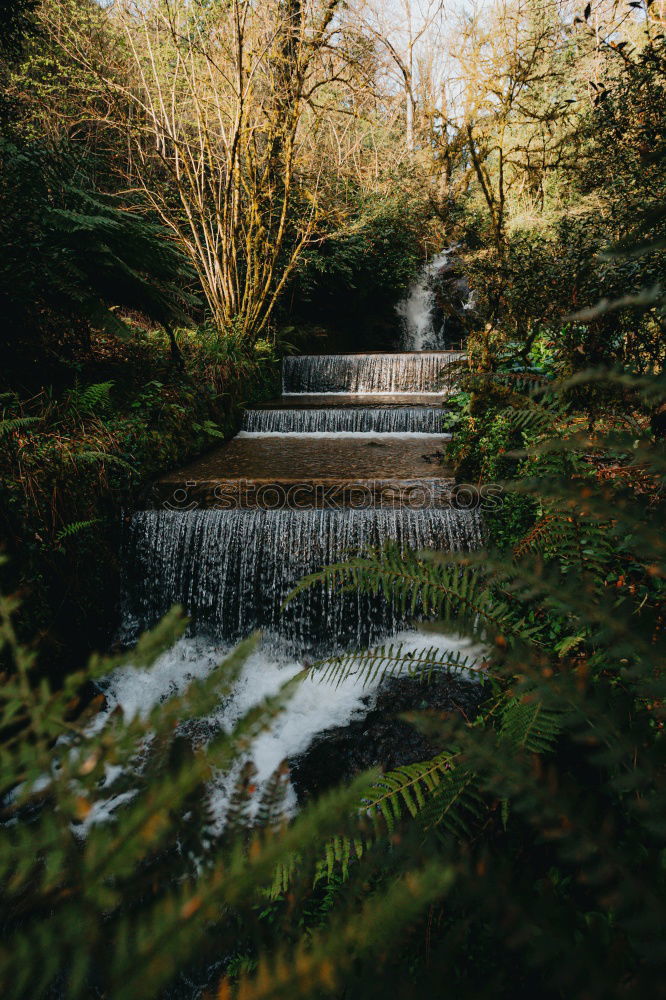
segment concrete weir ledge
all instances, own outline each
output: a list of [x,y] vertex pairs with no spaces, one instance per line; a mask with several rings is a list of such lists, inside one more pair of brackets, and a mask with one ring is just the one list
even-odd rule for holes
[[[297,430],[286,433],[244,433],[179,470],[164,474],[153,486],[144,506],[175,511],[198,509],[288,509],[395,508],[422,509],[451,506],[454,481],[451,471],[442,465],[444,448],[451,435],[435,433],[301,433]],[[255,410],[323,411],[334,414],[341,408],[368,409],[369,416],[363,418],[372,425],[373,412],[394,408],[415,408],[416,426],[421,408],[443,407],[448,390],[380,393],[349,392],[342,380],[338,392],[327,391],[333,376],[329,364],[326,393],[285,394],[281,399],[262,404]],[[395,368],[406,355],[373,355],[373,359],[390,369],[395,383]],[[338,355],[346,381],[350,369],[366,355]],[[440,352],[443,370],[461,357],[459,353]],[[311,383],[316,358],[312,356],[308,376]]]

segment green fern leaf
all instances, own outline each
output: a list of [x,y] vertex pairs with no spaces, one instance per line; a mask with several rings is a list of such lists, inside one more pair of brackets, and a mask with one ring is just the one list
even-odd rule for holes
[[476,669],[481,661],[481,657],[472,653],[466,654],[459,650],[443,650],[436,645],[419,649],[408,649],[404,643],[392,643],[361,652],[344,654],[318,661],[312,665],[313,678],[318,682],[333,683],[338,686],[352,677],[366,686],[390,678],[404,675],[428,682],[443,673],[462,673]]
[[521,697],[511,698],[504,704],[501,715],[501,736],[520,748],[535,754],[543,754],[551,751],[562,730],[565,719],[563,710],[546,707],[540,699],[527,693]]
[[89,529],[100,522],[102,518],[93,518],[93,519],[71,522],[63,527],[56,535],[56,542],[59,543]]

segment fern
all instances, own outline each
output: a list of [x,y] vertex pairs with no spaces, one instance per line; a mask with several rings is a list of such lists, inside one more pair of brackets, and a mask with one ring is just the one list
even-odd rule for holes
[[114,385],[114,381],[107,381],[100,383],[93,384],[83,387],[77,386],[68,393],[68,402],[70,409],[79,414],[94,415],[108,411],[111,405],[111,391]]
[[204,433],[208,436],[221,440],[226,440],[227,436],[214,421],[209,419],[204,421],[203,424],[197,423],[193,423],[193,429]]
[[390,546],[343,564],[335,564],[305,578],[287,597],[287,603],[304,590],[319,582],[381,596],[395,601],[402,613],[419,614],[438,618],[482,641],[489,635],[500,633],[514,640],[530,638],[537,631],[516,616],[506,601],[500,599],[487,587],[487,577],[480,562],[475,563],[472,557],[448,553],[442,561],[426,553],[422,557]]
[[508,698],[501,707],[501,735],[517,747],[533,754],[543,754],[551,752],[555,743],[563,728],[565,721],[563,711],[543,704],[538,695],[526,692],[519,698]]
[[[331,879],[338,870],[344,879],[348,878],[351,862],[362,858],[378,840],[394,833],[405,817],[419,818],[425,828],[435,826],[446,829],[455,836],[461,836],[468,830],[467,815],[479,815],[481,801],[475,787],[473,775],[465,768],[458,765],[456,755],[445,751],[431,759],[399,768],[384,774],[361,804],[360,819],[363,829],[357,836],[332,838],[325,846],[324,855],[318,864],[315,875],[315,884],[323,878]],[[272,891],[276,895],[286,890],[297,866],[298,859],[292,859],[291,865],[277,872]]]
[[36,416],[19,416],[21,417],[8,418],[0,420],[0,438],[22,429],[31,427],[42,419]]
[[[344,819],[368,792],[372,780],[366,777],[311,807],[286,832],[274,829],[283,787],[284,769],[269,784],[260,808],[267,827],[250,832],[242,816],[250,771],[244,770],[232,805],[229,827],[221,837],[199,837],[194,874],[191,869],[191,851],[183,851],[183,815],[202,794],[214,768],[229,769],[246,747],[248,738],[267,722],[266,712],[259,708],[185,758],[174,754],[174,737],[185,722],[206,718],[233,687],[255,640],[246,642],[206,677],[147,713],[128,719],[115,712],[95,721],[95,704],[87,706],[81,697],[82,685],[127,662],[144,670],[182,633],[186,623],[176,610],[133,650],[114,658],[93,657],[87,670],[73,671],[55,691],[35,669],[35,654],[17,641],[12,618],[17,606],[0,594],[0,649],[7,667],[0,690],[0,791],[7,843],[0,857],[4,943],[0,960],[0,978],[6,998],[36,997],[56,988],[66,977],[69,996],[86,997],[101,973],[108,997],[136,1000],[158,995],[177,975],[183,964],[198,959],[212,920],[219,926],[215,939],[230,948],[238,929],[231,912],[251,909],[277,865],[296,855],[307,860],[315,846],[346,830]],[[112,822],[88,822],[112,795],[117,797]],[[123,771],[122,793],[106,788],[109,773]],[[270,712],[288,697],[293,684],[270,702]],[[38,969],[24,965],[29,952],[39,956]],[[86,934],[86,948],[80,948],[82,927]],[[57,946],[50,940],[57,926]]]
[[313,673],[313,679],[322,683],[335,683],[337,687],[352,677],[364,685],[380,683],[389,678],[405,674],[412,678],[429,681],[441,673],[461,673],[476,670],[482,661],[480,655],[465,654],[459,650],[443,650],[437,646],[406,650],[404,642],[391,644],[360,652],[343,654],[315,662],[310,669]]
[[135,196],[115,197],[96,192],[94,181],[99,168],[85,156],[73,155],[63,142],[56,148],[38,139],[22,142],[21,148],[2,137],[0,147],[3,171],[3,255],[0,264],[0,306],[8,333],[0,336],[0,347],[8,360],[15,349],[18,330],[24,347],[49,338],[60,343],[64,330],[102,329],[125,340],[136,332],[123,318],[123,311],[137,311],[163,326],[188,325],[191,313],[199,306],[198,296],[190,291],[196,279],[190,265],[163,227],[153,221],[144,204]]
[[608,523],[596,522],[588,518],[581,518],[574,511],[568,514],[552,512],[543,515],[534,527],[514,547],[514,555],[518,558],[527,554],[546,556],[557,559],[565,573],[569,567],[575,567],[578,571],[592,574],[593,579],[601,582],[604,568],[612,561],[613,541],[611,527]]
[[89,464],[110,464],[126,470],[134,474],[137,470],[133,465],[120,457],[108,452],[87,449],[72,454],[71,458],[73,462],[81,462]]
[[[334,920],[326,929],[307,935],[292,949],[283,948],[276,956],[260,958],[256,972],[240,975],[237,994],[245,1000],[269,1000],[274,997],[319,996],[330,995],[342,980],[343,975],[363,957],[371,958],[380,949],[389,948],[406,924],[414,922],[428,907],[447,895],[454,883],[454,872],[449,866],[434,861],[419,868],[410,864],[379,898],[367,898],[360,909],[346,913],[343,919]],[[225,976],[220,985],[218,995],[225,1000],[233,995],[231,981]]]
[[91,519],[71,522],[63,527],[56,535],[56,542],[58,543],[71,538],[78,534],[86,531],[100,522],[101,518],[95,518]]
[[[368,851],[386,835],[405,835],[406,823],[470,839],[489,814],[488,790],[494,790],[501,804],[500,819],[505,832],[524,816],[545,809],[541,797],[537,803],[525,789],[524,767],[517,756],[507,758],[507,745],[529,756],[551,756],[559,742],[579,732],[586,743],[594,739],[610,748],[603,753],[614,768],[622,757],[622,734],[609,730],[604,717],[580,713],[580,698],[574,687],[542,678],[560,677],[575,656],[588,657],[590,648],[612,649],[614,662],[631,662],[623,657],[654,657],[644,637],[637,635],[633,610],[622,608],[603,582],[616,550],[613,498],[594,496],[585,481],[541,477],[537,490],[556,499],[561,509],[544,501],[545,515],[514,548],[514,562],[499,554],[402,554],[394,549],[371,553],[344,566],[333,566],[303,582],[302,587],[318,582],[381,594],[407,609],[434,617],[476,639],[494,640],[494,697],[472,730],[456,732],[456,741],[465,747],[465,764],[447,768],[444,779],[429,786],[433,761],[398,769],[382,779],[371,810],[363,816],[372,823],[372,836],[366,829],[354,837],[338,837],[327,844],[316,878],[349,877],[352,861],[368,863]],[[427,676],[431,669],[446,668],[450,654],[430,649],[407,657],[403,646],[390,646],[325,660],[313,667],[322,679],[339,683],[352,677],[365,683],[413,669]],[[663,565],[663,537],[645,522],[645,511],[624,509],[638,550],[646,541],[653,573]],[[544,633],[556,616],[568,630],[556,643]],[[659,456],[633,443],[632,451],[659,468]],[[279,876],[283,892],[299,867],[294,863]],[[553,454],[567,453],[573,442],[563,439],[549,445]],[[541,607],[543,624],[530,625],[530,607]],[[517,488],[535,493],[533,481],[527,480]],[[438,731],[436,718],[419,723]],[[625,447],[623,439],[609,446]],[[442,734],[452,724],[441,724]]]
[[406,809],[413,819],[425,805],[426,797],[432,795],[441,783],[443,773],[452,767],[452,755],[444,753],[428,761],[403,767],[384,775],[377,787],[377,794],[364,804],[370,816],[374,819],[381,815],[388,831],[392,832]]
[[282,762],[267,782],[258,805],[255,824],[263,829],[280,826],[285,820],[285,803],[288,786],[289,769],[286,762]]
[[482,821],[487,812],[487,805],[480,790],[478,778],[472,769],[459,764],[448,771],[436,791],[425,804],[418,817],[419,824],[425,831],[434,830],[440,839],[447,834],[460,841],[474,836],[474,830]]
[[[472,771],[460,765],[456,754],[443,752],[428,760],[398,768],[385,774],[370,788],[357,807],[356,833],[346,836],[339,835],[329,839],[324,845],[314,872],[314,884],[334,878],[339,872],[344,881],[349,878],[351,864],[364,858],[374,846],[394,834],[405,818],[417,819],[424,830],[436,827],[440,832],[445,830],[457,838],[469,833],[471,819],[481,816],[483,805]],[[303,867],[303,859],[296,854],[277,866],[267,896],[277,900],[288,892],[296,876]]]

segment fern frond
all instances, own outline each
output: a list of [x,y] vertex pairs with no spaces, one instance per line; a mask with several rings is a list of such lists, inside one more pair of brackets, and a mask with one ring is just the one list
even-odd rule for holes
[[483,799],[479,791],[476,775],[469,768],[459,765],[447,771],[435,793],[417,819],[425,830],[436,829],[439,835],[448,834],[458,839],[468,838],[472,836],[472,823],[480,819],[485,808]]
[[574,566],[582,572],[590,572],[600,583],[603,578],[603,569],[609,565],[613,552],[613,541],[608,524],[594,521],[588,518],[581,518],[572,513],[549,512],[545,514],[520,542],[514,547],[514,556],[519,557],[528,553],[548,556],[559,561],[563,569],[569,566]]
[[553,531],[557,531],[561,521],[562,515],[550,513],[543,515],[519,542],[514,546],[513,553],[515,557],[519,557],[529,552],[531,553],[542,551],[544,545],[548,543],[552,538]]
[[531,405],[521,409],[509,407],[499,412],[498,419],[504,417],[511,428],[524,434],[542,435],[552,430],[557,414],[556,410],[551,407]]
[[[324,854],[316,869],[315,883],[324,878],[330,879],[337,870],[344,879],[348,877],[350,862],[361,859],[374,843],[393,834],[399,822],[405,819],[418,819],[424,829],[438,827],[459,838],[469,833],[469,820],[480,815],[482,803],[472,771],[459,764],[458,754],[443,752],[428,760],[401,767],[383,775],[363,801],[361,807],[361,819],[370,823],[371,828],[356,836],[331,838],[325,845]],[[280,872],[276,884],[284,885],[289,876],[286,870]]]
[[282,762],[270,777],[262,794],[259,804],[255,824],[262,828],[274,827],[285,821],[285,802],[288,788],[289,768],[287,762]]
[[72,453],[72,461],[94,464],[97,463],[107,463],[125,469],[135,474],[136,469],[133,465],[120,457],[104,451],[88,450]]
[[287,597],[286,604],[304,590],[318,583],[382,596],[395,602],[403,614],[421,614],[452,623],[457,630],[483,641],[489,634],[500,632],[508,638],[527,638],[535,632],[524,622],[518,620],[510,608],[488,589],[482,565],[465,556],[447,553],[446,561],[401,551],[394,547],[387,547],[343,564],[335,564],[305,578]]
[[195,430],[203,432],[209,436],[222,440],[226,440],[227,436],[213,420],[208,419],[201,423],[194,423],[192,425]]
[[59,543],[76,535],[92,527],[100,522],[102,518],[93,518],[93,519],[71,522],[64,526],[56,535],[56,542]]
[[252,792],[252,783],[256,775],[256,768],[252,762],[248,761],[242,766],[240,774],[231,791],[226,813],[226,831],[228,835],[235,836],[250,826],[248,815],[249,804]]
[[377,784],[378,795],[363,805],[372,817],[381,815],[390,833],[395,829],[396,822],[402,818],[405,808],[413,819],[425,805],[427,795],[432,795],[441,783],[443,772],[451,770],[455,756],[447,752],[440,754],[428,761],[405,766],[385,774]]
[[551,751],[564,726],[565,714],[561,709],[546,706],[541,699],[534,695],[525,694],[521,697],[509,698],[502,707],[500,735],[516,746],[530,753],[543,754]]
[[0,438],[15,431],[30,427],[41,420],[43,418],[36,416],[20,416],[22,417],[9,418],[0,420]]
[[403,675],[426,681],[443,673],[464,672],[475,670],[481,661],[479,655],[465,654],[459,650],[443,650],[435,645],[419,649],[406,648],[406,643],[390,643],[373,649],[331,657],[314,663],[310,669],[317,674],[316,681],[326,683],[333,683],[337,686],[352,677],[366,685]]
[[70,408],[79,414],[94,414],[108,410],[111,404],[110,393],[115,383],[111,380],[82,387],[77,386],[68,393],[68,400]]
[[[374,845],[394,833],[398,823],[404,819],[418,819],[423,829],[441,828],[460,838],[469,832],[469,820],[480,815],[482,803],[473,775],[467,767],[459,766],[457,754],[442,752],[431,759],[402,767],[385,774],[368,789],[359,806],[357,815],[360,828],[357,834],[334,836],[325,841],[321,857],[315,867],[314,884],[332,878],[337,871],[347,880],[352,862],[360,860]],[[267,896],[275,899],[287,892],[302,860],[296,853],[276,866]]]
[[[350,967],[357,957],[378,947],[386,949],[407,921],[412,921],[432,903],[446,894],[454,883],[454,874],[450,867],[435,863],[417,871],[408,871],[404,877],[394,881],[377,896],[371,896],[360,911],[347,916],[343,923],[336,921],[324,931],[311,934],[293,951],[281,953],[271,958],[261,958],[255,974],[241,976],[238,995],[245,1000],[271,1000],[276,997],[323,996],[339,995],[340,972]],[[225,999],[233,996],[231,982],[225,978],[219,987],[218,996]]]

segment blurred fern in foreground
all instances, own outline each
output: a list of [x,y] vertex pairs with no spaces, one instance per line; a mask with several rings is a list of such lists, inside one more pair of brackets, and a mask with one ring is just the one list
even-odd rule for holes
[[[160,995],[188,964],[235,954],[241,920],[246,919],[247,934],[257,922],[256,906],[285,856],[309,857],[314,846],[344,832],[369,781],[365,780],[312,807],[287,830],[282,827],[276,782],[270,783],[257,810],[259,821],[252,829],[246,817],[248,798],[256,794],[246,766],[232,794],[225,829],[215,834],[205,822],[206,784],[217,769],[227,772],[253,738],[279,710],[290,693],[286,690],[240,719],[229,734],[220,730],[211,741],[184,754],[178,748],[184,725],[211,713],[232,687],[254,642],[250,639],[208,676],[144,715],[126,719],[118,711],[100,716],[102,696],[92,697],[86,685],[128,660],[93,657],[88,670],[70,674],[61,690],[52,690],[37,670],[35,654],[17,641],[13,621],[18,602],[0,595],[0,655],[5,666],[0,693],[0,781],[2,837],[0,852],[1,915],[0,978],[3,997],[88,997],[101,990],[105,997],[142,1000]],[[175,610],[152,632],[143,636],[129,658],[134,667],[145,670],[183,632],[184,620]]]

